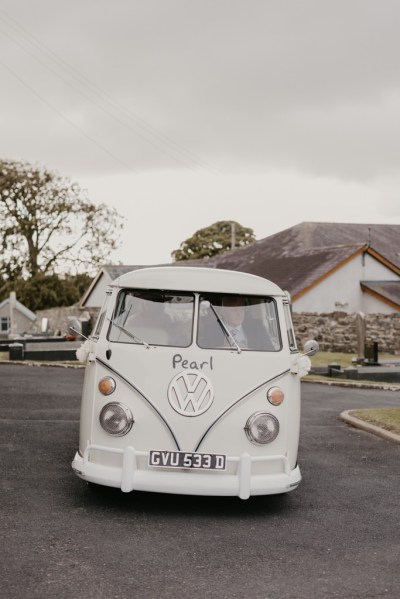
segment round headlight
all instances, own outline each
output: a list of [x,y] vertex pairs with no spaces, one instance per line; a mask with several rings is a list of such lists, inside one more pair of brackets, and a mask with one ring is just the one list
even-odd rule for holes
[[99,418],[102,428],[109,434],[117,436],[122,436],[128,433],[132,427],[134,421],[132,413],[128,407],[120,403],[113,402],[105,405],[101,411]]
[[104,395],[109,395],[114,392],[115,388],[116,388],[116,384],[114,379],[110,377],[104,377],[99,381],[98,386],[99,391]]
[[263,445],[271,442],[275,440],[279,432],[279,423],[276,417],[271,414],[263,412],[258,412],[250,416],[245,425],[245,431],[248,438],[252,443]]
[[284,392],[278,387],[273,387],[268,390],[267,394],[267,398],[270,403],[275,406],[278,406],[283,402],[284,398]]

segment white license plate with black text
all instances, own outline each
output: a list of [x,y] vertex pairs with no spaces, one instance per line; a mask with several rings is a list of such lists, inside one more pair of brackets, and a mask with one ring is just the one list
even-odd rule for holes
[[161,451],[151,450],[149,456],[149,466],[155,467],[178,468],[184,468],[206,470],[226,470],[226,455],[222,454],[216,454],[196,453],[173,451]]

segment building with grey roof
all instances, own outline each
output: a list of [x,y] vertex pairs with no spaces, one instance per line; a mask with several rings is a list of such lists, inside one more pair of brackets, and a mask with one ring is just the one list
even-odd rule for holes
[[15,293],[11,293],[9,298],[3,300],[0,304],[0,336],[3,337],[22,334],[32,329],[32,325],[36,319],[36,315],[20,302],[16,298]]
[[[292,295],[294,312],[307,312],[328,313],[336,311],[374,313],[391,313],[400,310],[400,225],[388,225],[304,222],[262,239],[242,248],[238,248],[206,260],[189,261],[191,265],[242,271],[270,279]],[[107,284],[124,273],[143,266],[115,266],[103,267],[82,299],[82,307],[100,307]],[[180,261],[176,266],[188,264]]]

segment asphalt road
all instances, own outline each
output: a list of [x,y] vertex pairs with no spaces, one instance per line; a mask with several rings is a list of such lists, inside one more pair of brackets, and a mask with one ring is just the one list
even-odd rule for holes
[[246,502],[235,498],[203,498],[139,493],[126,495],[115,489],[89,487],[72,473],[70,463],[77,447],[80,392],[83,378],[83,370],[0,364],[0,440],[2,465],[0,516],[1,543],[0,594],[3,599],[46,598],[70,599],[157,598],[187,597],[194,598],[316,599],[325,598],[398,598],[400,594],[399,558],[400,554],[400,446],[348,426],[337,418],[341,410],[365,406],[400,406],[400,393],[347,389],[311,384],[303,384],[302,434],[299,460],[303,476],[301,487],[289,495],[252,498]]

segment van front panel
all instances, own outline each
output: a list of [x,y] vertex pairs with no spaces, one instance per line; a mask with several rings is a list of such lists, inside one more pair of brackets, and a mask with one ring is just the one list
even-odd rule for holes
[[[136,489],[182,493],[238,495],[245,498],[252,494],[284,492],[296,487],[301,479],[297,464],[300,412],[300,377],[292,372],[293,356],[290,352],[282,303],[284,297],[227,293],[150,289],[115,288],[106,314],[91,345],[91,355],[86,370],[81,415],[80,450],[72,464],[78,474],[87,480],[120,487],[126,491]],[[279,401],[271,400],[272,390]]]

